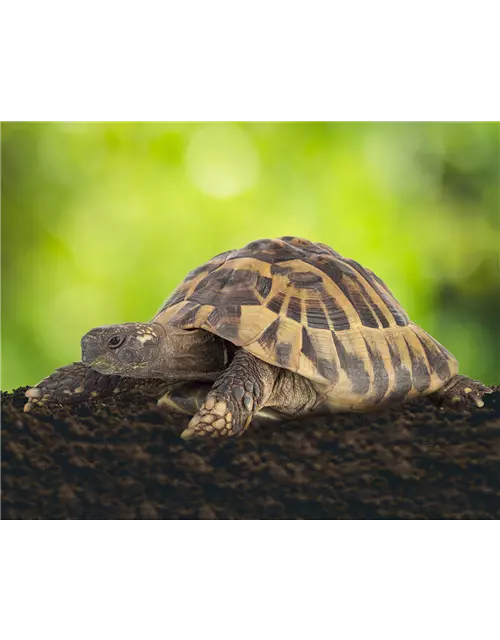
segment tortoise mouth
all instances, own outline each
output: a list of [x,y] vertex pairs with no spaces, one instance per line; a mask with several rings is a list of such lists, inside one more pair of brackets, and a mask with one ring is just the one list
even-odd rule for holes
[[92,365],[98,360],[100,355],[98,352],[96,341],[89,339],[86,335],[82,340],[82,362],[88,365]]
[[82,362],[98,372],[104,374],[109,374],[118,373],[120,368],[120,363],[117,357],[117,349],[108,352],[104,346],[107,342],[107,336],[103,336],[102,332],[98,330],[92,330],[83,337],[81,342]]
[[101,356],[95,358],[91,358],[86,355],[82,356],[82,363],[86,364],[99,373],[106,374],[111,374],[116,372],[116,366],[105,357]]
[[81,344],[82,360],[85,364],[92,365],[100,359],[107,360],[103,358],[101,343],[101,336],[98,334],[93,334],[94,330],[93,330],[82,337]]

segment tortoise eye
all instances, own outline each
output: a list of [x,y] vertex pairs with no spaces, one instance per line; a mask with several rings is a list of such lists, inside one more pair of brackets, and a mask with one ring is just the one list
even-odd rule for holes
[[123,336],[115,335],[110,338],[108,342],[108,347],[113,349],[118,347],[123,343],[125,339]]

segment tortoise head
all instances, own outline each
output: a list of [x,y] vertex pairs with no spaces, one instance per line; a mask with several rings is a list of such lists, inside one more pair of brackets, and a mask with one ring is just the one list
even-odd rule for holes
[[162,325],[158,323],[126,323],[118,325],[109,325],[92,329],[82,339],[82,361],[101,374],[115,374],[137,378],[185,379],[196,377],[198,373],[223,369],[223,355],[220,345],[215,342],[216,337],[203,330],[185,330]]

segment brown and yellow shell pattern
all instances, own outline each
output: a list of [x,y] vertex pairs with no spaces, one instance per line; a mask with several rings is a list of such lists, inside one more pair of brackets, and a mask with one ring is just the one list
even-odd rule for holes
[[390,401],[398,401],[436,391],[459,370],[457,361],[448,351],[422,329],[414,324],[386,286],[376,275],[353,260],[344,258],[326,245],[295,237],[256,240],[241,249],[223,253],[191,272],[165,303],[154,320],[188,329],[201,327],[246,350],[266,362],[291,370],[313,381],[325,394],[333,409],[360,410]]

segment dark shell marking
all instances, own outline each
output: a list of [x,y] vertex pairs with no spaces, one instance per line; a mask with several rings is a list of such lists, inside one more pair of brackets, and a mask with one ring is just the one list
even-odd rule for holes
[[292,349],[291,343],[279,342],[276,347],[276,352],[277,364],[283,367],[287,367],[290,362],[290,357]]
[[180,308],[170,320],[169,324],[180,327],[190,328],[194,327],[196,320],[197,315],[200,308],[200,305],[194,303],[189,300],[185,305]]
[[[365,288],[364,293],[365,297],[370,304],[382,328],[387,328],[390,326],[388,321],[378,305],[367,293]],[[367,271],[360,264],[355,261],[351,259],[345,259],[346,262],[351,266],[363,277],[367,284],[371,286],[376,291],[373,281],[370,277]]]
[[239,306],[232,305],[226,307],[214,308],[207,317],[206,322],[215,329],[218,335],[229,341],[236,339],[238,335],[241,313],[241,307]]
[[257,283],[257,273],[253,271],[241,269],[236,270],[225,267],[219,269],[211,273],[198,284],[190,297],[190,299],[201,304],[223,305],[226,303],[233,305],[260,305],[261,303],[255,292],[255,287]]
[[183,286],[182,286],[177,289],[174,292],[168,299],[165,304],[163,308],[164,309],[168,307],[173,306],[184,300],[187,293],[187,289]]
[[391,344],[391,339],[387,337],[387,342],[395,378],[395,382],[393,390],[386,396],[386,401],[397,402],[404,400],[412,389],[412,380],[410,371],[403,365],[397,345]]
[[291,246],[279,240],[263,239],[249,244],[245,247],[235,252],[231,257],[232,259],[239,258],[248,257],[267,262],[271,264],[284,261],[295,260],[297,257],[296,253],[291,250]]
[[289,300],[287,312],[287,317],[292,319],[299,323],[301,322],[302,307],[302,303],[301,299],[291,296]]
[[370,380],[369,373],[366,371],[363,359],[356,354],[348,353],[339,339],[333,331],[332,334],[341,367],[346,373],[351,383],[353,392],[357,395],[364,395],[369,391],[370,385]]
[[[224,306],[257,306],[263,303],[277,315],[286,309],[286,315],[297,322],[306,320],[311,327],[329,330],[331,326],[338,332],[352,328],[349,318],[358,317],[360,325],[370,328],[388,328],[391,320],[394,326],[406,326],[409,320],[382,281],[354,260],[342,258],[338,253],[322,244],[315,244],[304,239],[287,236],[280,239],[265,239],[253,242],[239,250],[224,253],[201,267],[192,271],[168,301],[164,308],[170,307],[187,300],[203,305]],[[268,264],[271,276],[282,276],[288,282],[269,299],[273,285],[273,279],[258,269],[258,261],[254,270],[238,266],[237,261],[245,258],[250,258]],[[319,296],[328,317],[328,321],[322,308],[311,295]],[[191,292],[188,285],[195,278],[199,278]],[[344,307],[344,298],[349,302],[349,310]],[[304,300],[305,317],[300,311]]]
[[423,338],[418,332],[414,332],[421,344],[426,354],[430,366],[437,374],[442,381],[447,381],[450,377],[450,370],[448,360],[439,348],[437,343],[429,337]]
[[[253,242],[242,249],[223,253],[191,272],[165,303],[166,321],[182,328],[204,328],[272,363],[298,372],[318,381],[328,381],[332,390],[339,381],[341,371],[345,372],[353,395],[367,398],[375,404],[385,401],[400,401],[417,392],[424,393],[450,377],[453,358],[441,345],[409,322],[408,316],[381,279],[354,260],[346,259],[325,245],[290,236]],[[358,337],[351,343],[349,338],[340,335],[348,330],[359,331]]]
[[272,298],[266,303],[267,308],[274,312],[274,313],[279,314],[285,299],[285,294],[280,291]]
[[264,348],[268,351],[272,350],[276,344],[278,335],[278,330],[280,322],[280,318],[278,317],[268,326],[262,334],[258,341]]
[[349,330],[350,326],[349,320],[344,310],[333,298],[325,293],[322,297],[323,302],[329,317],[332,323],[334,330],[339,331]]
[[416,352],[414,348],[408,340],[406,336],[403,336],[408,350],[412,367],[412,378],[414,387],[420,392],[427,390],[431,382],[430,373],[427,364],[420,355]]
[[264,276],[257,274],[257,281],[256,288],[259,294],[265,299],[269,294],[271,290],[272,286],[272,278]]
[[164,311],[166,309],[175,305],[184,300],[189,290],[189,286],[192,281],[201,276],[210,274],[224,264],[225,260],[231,255],[232,251],[226,251],[214,257],[208,262],[194,269],[188,273],[181,284],[164,303],[157,315]]
[[373,391],[374,393],[373,398],[374,402],[379,403],[383,400],[387,392],[389,385],[389,376],[385,367],[383,359],[375,346],[370,346],[369,342],[365,339],[366,346],[373,368]]
[[338,378],[338,373],[336,365],[334,361],[318,357],[312,340],[306,328],[302,327],[302,346],[301,351],[306,358],[316,367],[321,376],[332,383],[336,382]]
[[296,271],[289,274],[289,280],[299,289],[316,289],[321,286],[323,281],[321,277],[317,274],[310,272],[305,271],[303,272]]
[[359,277],[355,275],[353,270],[340,259],[331,257],[332,258],[319,260],[316,265],[313,259],[307,261],[322,270],[334,282],[350,303],[359,316],[361,324],[368,327],[375,328],[379,328],[379,325],[375,317],[371,307],[372,302]]
[[[287,276],[292,273],[293,269],[289,266],[284,266],[273,264],[272,263],[270,270],[272,275],[275,276]],[[296,257],[292,258],[296,260]]]
[[324,311],[319,301],[315,300],[306,300],[306,313],[308,326],[312,328],[327,329],[328,331],[329,327],[328,322]]

